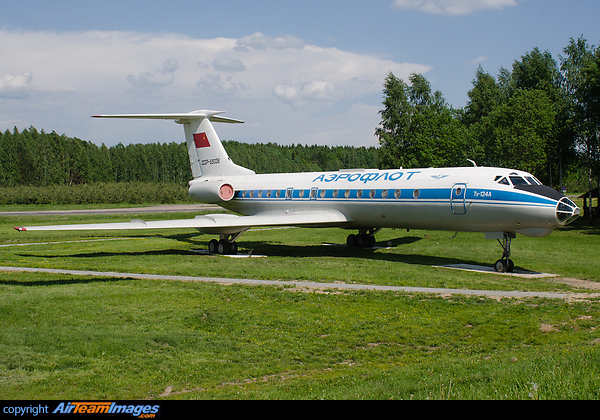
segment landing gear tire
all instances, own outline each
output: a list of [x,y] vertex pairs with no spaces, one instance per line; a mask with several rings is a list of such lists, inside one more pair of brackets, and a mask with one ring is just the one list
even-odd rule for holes
[[359,234],[356,238],[356,245],[357,247],[362,248],[366,247],[367,240],[365,235]]
[[504,264],[503,260],[499,259],[499,261],[498,259],[494,265],[494,268],[496,272],[506,272],[506,267]]
[[246,230],[244,230],[231,234],[220,234],[220,240],[213,239],[209,241],[208,248],[209,253],[213,254],[228,255],[236,255],[238,252],[238,245],[236,241],[242,234]]
[[224,240],[220,240],[218,243],[217,252],[218,254],[223,255],[228,254],[229,248],[229,247],[228,243]]
[[218,243],[217,252],[218,254],[225,255],[236,255],[238,250],[238,247],[236,242],[229,242],[225,240],[220,240]]
[[508,259],[498,259],[494,265],[495,272],[496,271],[497,272],[506,273],[504,272],[510,273],[514,271],[514,264],[512,260]]
[[229,242],[224,239],[218,241],[214,239],[209,242],[208,249],[210,254],[214,254],[227,255],[236,255],[238,252],[238,246],[237,242]]
[[356,235],[352,234],[349,234],[346,241],[347,246],[351,248],[357,246],[357,240]]
[[369,248],[374,246],[376,242],[374,235],[372,234],[359,233],[358,235],[352,234],[348,235],[346,242],[347,246],[353,248],[353,247],[364,248]]
[[368,238],[368,247],[374,247],[376,243],[375,237],[373,235],[369,235]]

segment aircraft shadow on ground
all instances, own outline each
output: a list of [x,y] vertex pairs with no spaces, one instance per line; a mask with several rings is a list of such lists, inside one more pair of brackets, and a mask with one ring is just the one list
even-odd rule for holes
[[78,284],[99,283],[108,283],[128,281],[134,281],[134,279],[123,278],[119,277],[101,277],[85,278],[77,275],[61,277],[65,275],[59,274],[60,277],[53,280],[39,280],[39,277],[33,280],[26,280],[22,281],[12,280],[0,280],[0,285],[33,287],[38,286],[57,286]]
[[31,254],[14,254],[22,258],[31,257],[36,257],[49,259],[58,258],[97,258],[119,256],[155,256],[178,255],[196,255],[192,250],[166,249],[164,250],[138,251],[132,252],[107,252],[103,251],[82,253],[70,254],[49,255],[49,254],[38,255],[30,253]]
[[[482,265],[479,261],[461,259],[459,255],[454,258],[394,252],[395,253],[385,252],[385,248],[400,248],[418,242],[424,238],[409,236],[376,243],[374,248],[349,248],[345,244],[325,243],[317,243],[310,245],[291,245],[262,241],[240,241],[238,255],[245,255],[249,254],[270,257],[315,258],[320,257],[347,258],[358,258],[427,266],[439,266],[453,264],[461,264]],[[218,256],[213,254],[200,254],[193,249],[207,249],[207,237],[193,232],[192,234],[182,234],[159,237],[175,240],[190,245],[190,249],[172,249],[124,252],[108,252],[104,251],[55,255],[28,253],[21,253],[16,255],[23,258],[41,258],[45,259],[62,258],[105,258],[118,256],[129,257],[176,256],[186,256],[193,255],[199,258]],[[148,239],[157,235],[147,235]]]

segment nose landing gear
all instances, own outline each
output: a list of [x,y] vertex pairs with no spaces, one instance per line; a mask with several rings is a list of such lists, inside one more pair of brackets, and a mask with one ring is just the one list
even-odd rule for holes
[[[503,240],[501,244],[503,250],[503,254],[501,259],[497,260],[494,266],[495,271],[504,273],[505,272],[513,272],[514,268],[514,263],[509,257],[511,253],[510,248],[511,240],[516,237],[516,234],[511,232],[503,232]],[[500,243],[500,240],[497,241]]]

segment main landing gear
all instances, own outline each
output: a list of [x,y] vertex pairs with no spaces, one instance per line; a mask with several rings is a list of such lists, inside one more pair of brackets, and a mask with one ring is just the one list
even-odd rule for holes
[[236,241],[243,232],[240,232],[235,234],[220,234],[220,240],[213,239],[209,241],[208,249],[211,254],[232,255],[236,255],[238,251],[238,245]]
[[[514,263],[509,257],[511,253],[510,248],[511,240],[516,237],[516,234],[511,232],[503,232],[503,240],[501,244],[503,251],[503,255],[501,259],[497,260],[494,266],[495,271],[504,273],[505,272],[513,272],[514,268]],[[498,240],[499,244],[500,242],[499,238]]]
[[361,229],[358,234],[352,234],[348,235],[346,243],[348,247],[370,248],[374,246],[376,242],[374,235],[382,228],[373,229]]

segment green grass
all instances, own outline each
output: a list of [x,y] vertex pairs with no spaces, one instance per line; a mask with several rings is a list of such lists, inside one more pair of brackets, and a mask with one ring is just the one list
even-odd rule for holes
[[[301,292],[288,287],[225,285],[206,283],[97,278],[49,274],[0,272],[0,390],[6,399],[136,399],[140,398],[231,399],[598,399],[600,393],[600,305],[596,297],[571,302],[545,299],[503,299],[382,292]],[[12,225],[193,217],[189,214],[144,214],[146,215],[0,218],[1,244],[0,251],[0,265],[242,278],[335,281],[410,286],[513,290],[544,290],[585,292],[559,280],[572,277],[600,282],[598,226],[581,223],[543,238],[518,237],[513,243],[513,258],[518,268],[559,274],[558,279],[526,279],[449,270],[432,266],[460,262],[491,265],[501,254],[500,246],[478,234],[439,232],[385,230],[376,235],[380,245],[392,241],[391,249],[352,250],[323,243],[343,243],[348,232],[334,229],[285,229],[248,231],[239,240],[241,252],[251,250],[268,258],[235,259],[192,252],[206,246],[211,237],[187,231],[119,232],[15,232]],[[15,244],[60,241],[56,244],[17,246]],[[67,243],[102,238],[125,238],[131,239]]]

